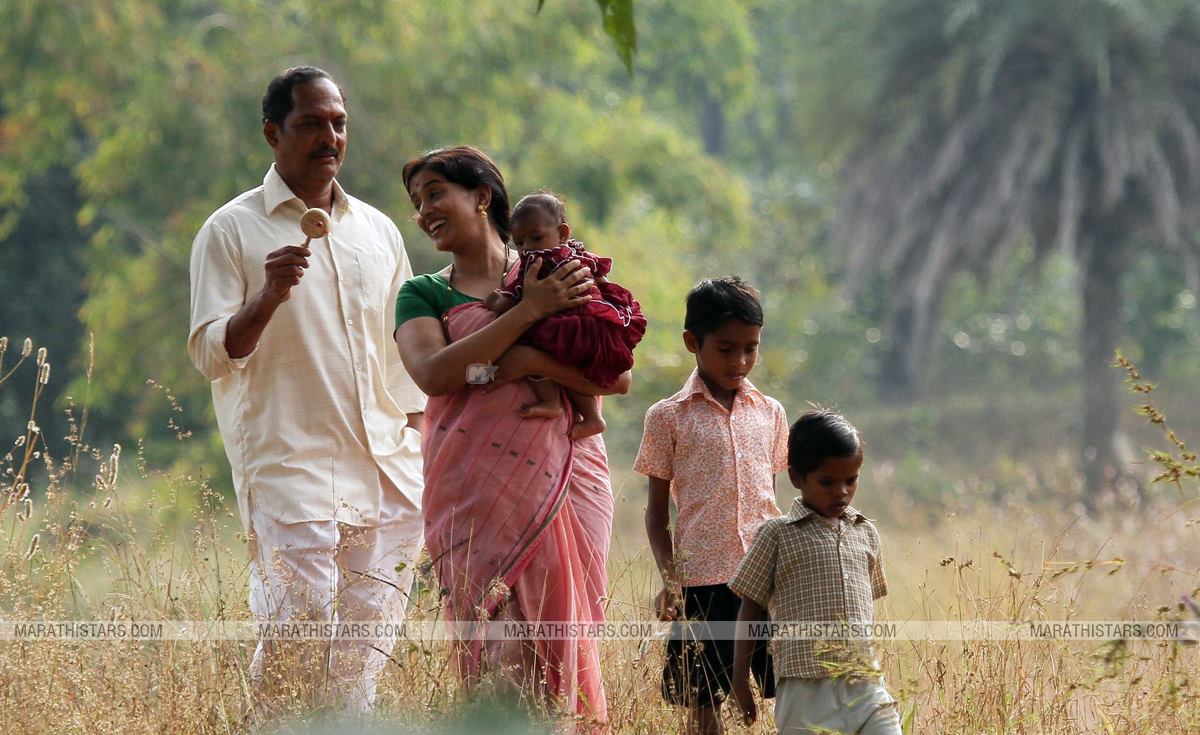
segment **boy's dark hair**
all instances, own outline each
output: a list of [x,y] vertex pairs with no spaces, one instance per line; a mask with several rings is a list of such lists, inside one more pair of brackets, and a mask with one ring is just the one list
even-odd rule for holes
[[469,189],[487,186],[492,194],[487,212],[489,221],[496,230],[502,242],[509,243],[511,235],[509,200],[503,177],[494,161],[482,151],[474,147],[462,145],[454,147],[431,150],[407,162],[402,169],[402,178],[407,191],[412,179],[420,172],[427,169],[443,176],[447,181]]
[[863,452],[863,443],[857,431],[843,415],[823,408],[804,413],[790,428],[788,444],[788,466],[795,474],[803,476],[818,468],[823,461],[830,457],[848,457],[861,456]]
[[523,196],[513,208],[510,219],[513,226],[519,221],[534,214],[539,214],[546,217],[556,226],[566,222],[565,209],[565,204],[560,195],[544,189]]
[[754,326],[763,326],[763,315],[759,292],[752,286],[736,276],[703,280],[689,292],[686,298],[684,328],[695,336],[698,343],[702,344],[705,337],[726,322],[735,319]]
[[284,120],[294,107],[292,91],[295,85],[309,83],[318,79],[328,79],[337,87],[344,104],[346,100],[346,93],[327,72],[314,66],[300,66],[286,69],[271,80],[262,99],[262,123],[273,122],[282,127]]

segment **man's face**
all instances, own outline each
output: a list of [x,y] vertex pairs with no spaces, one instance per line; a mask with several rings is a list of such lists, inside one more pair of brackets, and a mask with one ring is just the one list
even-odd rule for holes
[[339,170],[344,159],[347,140],[347,116],[341,94],[336,85],[329,79],[319,78],[310,82],[296,85],[292,89],[293,108],[280,126],[270,121],[265,124],[264,132],[275,153],[277,169],[284,180],[298,193],[318,192],[327,187]]

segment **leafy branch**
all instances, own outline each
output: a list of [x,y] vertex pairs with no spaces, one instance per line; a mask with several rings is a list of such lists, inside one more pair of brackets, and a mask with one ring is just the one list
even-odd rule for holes
[[[636,31],[633,12],[634,0],[595,0],[601,12],[603,29],[612,41],[630,76],[633,72],[632,68],[633,56],[636,51]],[[535,14],[540,12],[545,4],[545,0],[538,0]]]

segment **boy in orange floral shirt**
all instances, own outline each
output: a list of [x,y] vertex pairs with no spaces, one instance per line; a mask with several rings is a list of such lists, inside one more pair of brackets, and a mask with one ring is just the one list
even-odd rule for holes
[[[763,320],[758,291],[736,277],[702,281],[687,296],[683,338],[687,349],[696,356],[697,367],[679,392],[654,404],[646,413],[644,435],[633,470],[648,477],[649,495],[645,518],[649,542],[665,584],[654,601],[661,620],[679,619],[725,624],[731,631],[741,600],[726,586],[762,523],[781,514],[775,502],[775,473],[786,469],[788,423],[781,403],[759,392],[747,379],[757,360]],[[734,640],[728,633],[685,642],[677,638],[669,642],[662,686],[664,699],[688,709],[687,733],[722,733],[720,707],[730,690]],[[755,653],[753,669],[766,697],[773,695],[773,679],[765,640]],[[670,500],[677,506],[677,525],[672,539],[669,512]]]

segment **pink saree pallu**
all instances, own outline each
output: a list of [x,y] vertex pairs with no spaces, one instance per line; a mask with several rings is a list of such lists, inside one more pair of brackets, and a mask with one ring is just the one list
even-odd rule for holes
[[[602,623],[613,503],[603,442],[598,436],[573,444],[567,436],[569,416],[556,420],[519,418],[519,407],[536,399],[527,381],[515,381],[486,394],[471,384],[449,395],[429,397],[423,443],[425,483],[423,502],[426,545],[437,573],[449,624],[503,620],[533,623]],[[558,636],[529,640],[536,659],[536,686],[554,700],[554,708],[583,717],[583,730],[602,728],[607,713],[595,637],[566,638]],[[476,303],[457,306],[444,317],[449,340],[459,339],[491,322],[497,315]],[[478,681],[489,643],[477,635],[455,641],[457,674],[470,684]]]

